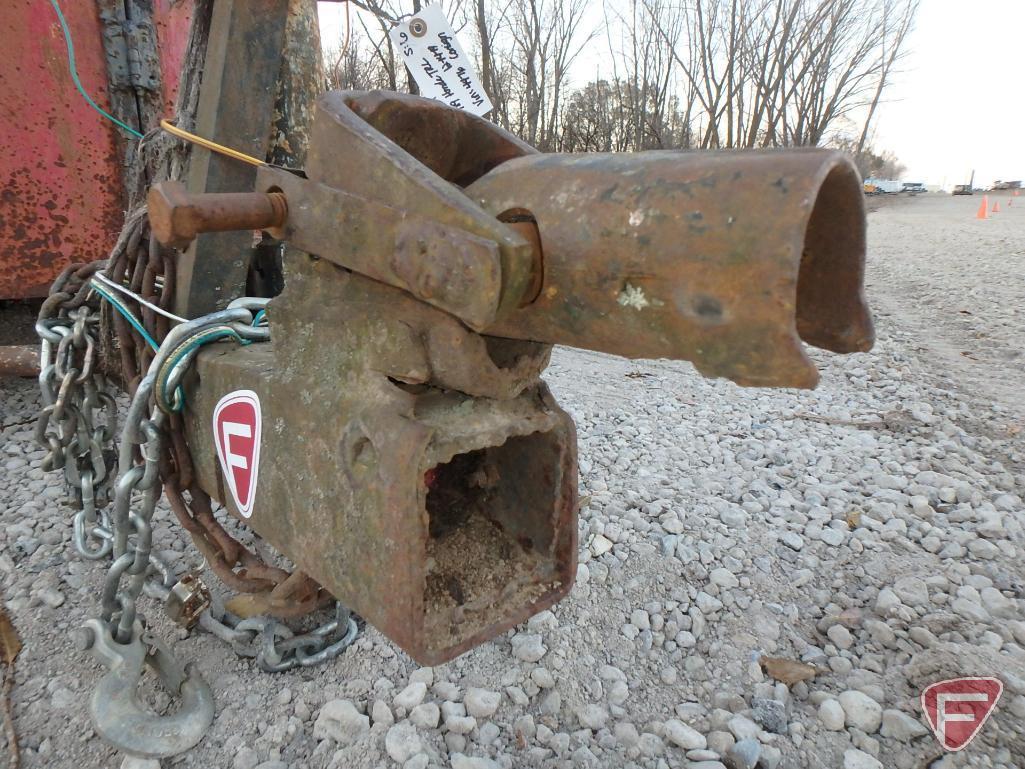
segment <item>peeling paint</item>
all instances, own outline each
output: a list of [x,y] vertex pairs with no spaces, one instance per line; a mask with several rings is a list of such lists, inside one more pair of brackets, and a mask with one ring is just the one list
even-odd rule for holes
[[650,306],[650,302],[645,295],[643,289],[627,283],[619,295],[617,299],[618,304],[625,307],[631,307],[638,310],[642,310],[646,307]]

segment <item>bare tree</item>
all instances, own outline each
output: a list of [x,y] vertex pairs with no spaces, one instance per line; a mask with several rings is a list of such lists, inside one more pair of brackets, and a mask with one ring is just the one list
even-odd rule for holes
[[[489,118],[543,150],[614,151],[686,147],[723,148],[821,144],[835,139],[838,126],[858,119],[858,141],[846,142],[856,154],[866,149],[876,110],[904,54],[920,0],[617,0],[604,4],[604,52],[594,45],[586,0],[462,0],[448,3],[446,13],[457,28],[470,27],[484,87],[495,108]],[[401,67],[386,34],[391,25],[419,7],[413,0],[349,0],[371,13],[369,23],[361,18],[363,42],[341,57],[346,77],[334,77],[335,84],[397,88]],[[586,64],[596,71],[591,83],[571,88],[570,73]]]
[[914,19],[918,11],[919,0],[906,0],[899,2],[892,0],[884,0],[882,12],[884,18],[880,51],[881,63],[876,89],[869,107],[858,144],[853,154],[858,157],[865,149],[870,126],[884,90],[896,65],[906,52],[905,45],[907,37],[913,27]]

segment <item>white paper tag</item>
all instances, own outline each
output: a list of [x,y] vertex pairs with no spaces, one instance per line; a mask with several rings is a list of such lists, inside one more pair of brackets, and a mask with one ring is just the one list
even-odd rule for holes
[[480,116],[486,115],[493,107],[477,77],[452,28],[439,5],[428,5],[412,19],[401,22],[390,30],[391,38],[416,82],[422,95]]

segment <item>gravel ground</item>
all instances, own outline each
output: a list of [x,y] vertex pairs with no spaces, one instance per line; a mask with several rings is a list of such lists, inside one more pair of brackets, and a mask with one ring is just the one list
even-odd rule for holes
[[[267,676],[209,636],[156,625],[184,660],[196,660],[215,690],[219,710],[213,728],[197,749],[164,766],[281,769],[364,767],[613,767],[918,769],[922,767],[1025,767],[1025,605],[1022,417],[1020,343],[1025,327],[1025,201],[986,222],[972,218],[979,199],[925,196],[870,214],[869,296],[878,313],[879,342],[871,354],[842,357],[815,354],[824,378],[814,392],[749,390],[698,377],[686,363],[627,361],[574,350],[557,350],[547,378],[580,427],[581,564],[572,596],[517,629],[444,666],[422,670],[373,629],[329,667]],[[72,646],[71,631],[96,607],[100,568],[70,555],[70,520],[56,476],[41,473],[31,427],[38,405],[33,382],[0,381],[0,573],[4,598],[26,645],[17,663],[13,700],[25,767],[110,767],[122,760],[92,732],[85,706],[99,666]],[[919,690],[935,680],[968,674],[1001,676],[1007,687],[996,713],[969,749],[943,758],[918,709]],[[761,654],[804,660],[820,669],[816,678],[788,687],[767,677],[757,661]],[[194,553],[163,517],[155,546],[183,565]]]

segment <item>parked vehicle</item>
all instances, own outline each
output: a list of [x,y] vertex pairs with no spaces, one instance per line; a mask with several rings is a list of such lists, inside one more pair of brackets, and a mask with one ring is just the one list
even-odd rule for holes
[[902,191],[902,185],[900,181],[895,180],[874,178],[871,177],[865,180],[865,183],[873,185],[877,188],[878,192],[885,193],[896,193]]
[[971,184],[960,184],[955,186],[952,193],[954,195],[973,195],[974,193]]
[[923,193],[927,191],[924,183],[918,182],[904,182],[903,184],[902,191],[913,193]]

